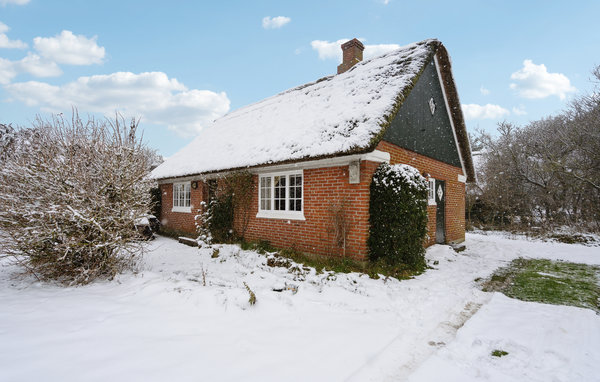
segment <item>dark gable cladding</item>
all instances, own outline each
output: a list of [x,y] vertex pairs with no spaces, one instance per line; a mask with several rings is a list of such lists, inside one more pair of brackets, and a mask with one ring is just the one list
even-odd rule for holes
[[[403,103],[382,139],[401,147],[457,167],[462,167],[444,97],[433,58],[425,67],[417,82]],[[433,100],[434,110],[432,114],[429,100]]]

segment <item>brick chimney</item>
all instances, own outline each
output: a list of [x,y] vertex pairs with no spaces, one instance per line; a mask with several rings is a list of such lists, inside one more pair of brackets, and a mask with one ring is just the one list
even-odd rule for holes
[[364,45],[358,40],[355,38],[341,45],[343,53],[343,61],[337,68],[337,73],[340,74],[346,71],[359,62],[363,60],[363,55]]

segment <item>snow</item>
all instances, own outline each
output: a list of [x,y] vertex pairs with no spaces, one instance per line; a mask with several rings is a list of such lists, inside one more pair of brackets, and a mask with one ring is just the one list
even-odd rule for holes
[[347,72],[294,88],[225,115],[206,128],[189,144],[155,169],[151,176],[156,179],[181,176],[294,160],[346,153],[368,148],[385,123],[385,117],[393,112],[398,96],[411,85],[424,66],[428,63],[439,44],[438,40],[425,40],[372,59],[358,63]]
[[[487,276],[516,257],[539,257],[600,264],[598,247],[510,239],[501,235],[468,234],[465,251],[457,254],[448,246],[429,247],[426,258],[433,269],[411,280],[374,280],[359,274],[317,274],[312,270],[293,274],[283,267],[266,267],[266,256],[231,245],[220,246],[219,256],[213,259],[211,249],[196,249],[162,237],[150,242],[142,272],[122,275],[112,282],[98,282],[82,287],[59,287],[15,275],[19,269],[3,260],[0,265],[0,381],[102,381],[106,380],[141,381],[238,381],[346,381],[451,380],[463,376],[461,380],[522,381],[594,381],[600,371],[599,337],[600,317],[589,310],[516,301],[502,295],[480,292],[475,279]],[[257,296],[257,305],[249,305],[245,282]],[[510,352],[500,359],[489,355],[496,348]]]
[[[558,306],[518,301],[496,293],[490,302],[486,305],[458,331],[456,340],[423,363],[409,379],[410,382],[442,380],[449,382],[488,381],[508,382],[533,381],[599,381],[600,357],[596,348],[600,342],[600,318],[591,310],[565,306]],[[495,350],[504,350],[509,354],[499,359],[490,355]]]

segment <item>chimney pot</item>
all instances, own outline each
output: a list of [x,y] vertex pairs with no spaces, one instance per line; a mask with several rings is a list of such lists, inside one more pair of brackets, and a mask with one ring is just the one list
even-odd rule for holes
[[364,45],[357,39],[355,38],[341,45],[343,53],[343,61],[337,68],[337,73],[340,74],[348,70],[358,62],[362,61],[363,57]]

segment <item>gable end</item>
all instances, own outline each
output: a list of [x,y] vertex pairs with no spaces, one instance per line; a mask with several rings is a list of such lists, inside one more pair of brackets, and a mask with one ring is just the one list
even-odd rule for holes
[[461,158],[453,129],[452,123],[436,66],[433,57],[425,67],[417,82],[397,113],[385,134],[383,140],[412,151],[463,169]]

